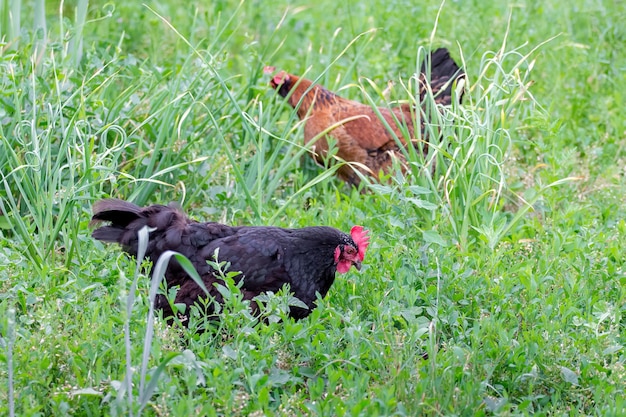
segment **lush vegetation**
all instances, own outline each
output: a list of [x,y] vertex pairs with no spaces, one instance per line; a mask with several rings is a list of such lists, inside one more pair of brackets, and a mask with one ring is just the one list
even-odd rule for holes
[[[2,0],[0,12],[0,415],[73,415],[624,415],[626,411],[626,276],[623,249],[626,245],[625,173],[626,9],[619,1],[601,0],[491,2],[375,1],[174,2],[26,2]],[[298,323],[284,317],[284,297],[267,300],[267,323],[257,324],[232,284],[220,326],[202,336],[166,326],[149,314],[149,279],[118,249],[90,239],[91,203],[109,195],[144,204],[177,201],[195,218],[238,224],[272,224],[291,228],[322,223],[346,230],[355,223],[370,229],[372,241],[363,270],[340,277],[310,317]],[[310,77],[345,96],[376,105],[415,98],[415,73],[427,49],[447,46],[468,73],[463,104],[432,113],[431,137],[441,137],[425,157],[411,153],[411,176],[392,175],[386,183],[353,190],[310,161],[302,144],[302,123],[268,85],[265,64]]]

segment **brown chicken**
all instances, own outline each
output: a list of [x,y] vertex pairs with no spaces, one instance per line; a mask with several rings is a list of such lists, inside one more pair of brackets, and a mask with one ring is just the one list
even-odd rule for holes
[[[359,164],[341,166],[337,171],[339,178],[357,187],[361,180],[355,170],[378,179],[381,171],[388,172],[395,156],[401,163],[406,161],[395,137],[406,146],[406,133],[413,141],[415,137],[413,122],[415,118],[415,109],[408,103],[392,109],[381,107],[377,109],[393,132],[389,131],[376,112],[371,106],[343,98],[319,85],[315,85],[309,80],[281,71],[272,77],[270,85],[295,108],[300,119],[305,121],[304,132],[305,145],[315,140],[311,147],[311,153],[316,162],[322,164],[327,154],[329,146],[326,136],[332,137],[336,142],[338,157],[347,162],[353,162]],[[430,59],[430,87],[438,104],[450,105],[454,81],[462,77],[463,73],[445,48],[441,48],[432,53]],[[423,63],[420,78],[420,102],[427,94],[426,67]],[[271,67],[266,67],[266,72],[272,71]]]
[[[219,303],[223,302],[222,295],[214,284],[223,282],[206,260],[213,260],[214,252],[219,248],[219,260],[230,262],[230,271],[241,271],[234,281],[243,281],[241,288],[244,299],[251,300],[252,309],[257,310],[254,298],[263,292],[271,291],[275,293],[287,285],[297,298],[303,303],[302,307],[291,307],[290,316],[296,319],[305,318],[314,309],[318,293],[322,298],[326,295],[334,281],[336,272],[347,273],[353,265],[359,270],[369,243],[367,232],[360,226],[354,226],[349,235],[331,227],[321,226],[293,229],[259,226],[244,226],[234,227],[214,222],[202,223],[191,220],[179,209],[174,206],[153,205],[143,208],[122,200],[108,199],[94,203],[92,224],[109,223],[96,229],[92,235],[95,239],[120,244],[126,252],[136,257],[138,250],[138,231],[148,225],[150,234],[145,256],[154,262],[166,251],[180,252],[189,259],[202,279],[212,298]],[[184,304],[188,307],[183,317],[188,318],[190,306],[207,296],[175,260],[171,260],[164,277],[168,288],[179,286],[174,302]],[[164,295],[159,295],[154,306],[163,311],[163,317],[172,317],[173,312],[168,300]],[[209,305],[207,313],[213,319],[214,311]]]

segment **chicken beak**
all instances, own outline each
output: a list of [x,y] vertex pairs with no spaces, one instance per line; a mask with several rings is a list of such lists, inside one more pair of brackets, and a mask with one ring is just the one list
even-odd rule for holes
[[355,261],[353,264],[358,271],[362,270],[361,269],[362,264],[361,261]]

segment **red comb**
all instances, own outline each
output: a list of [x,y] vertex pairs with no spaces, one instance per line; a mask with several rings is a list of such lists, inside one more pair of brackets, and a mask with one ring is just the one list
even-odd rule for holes
[[358,252],[359,260],[363,261],[365,254],[367,248],[369,244],[369,237],[368,235],[369,231],[363,229],[363,227],[358,225],[351,228],[350,234],[352,238],[356,244],[358,248]]
[[289,79],[289,75],[284,71],[281,71],[273,77],[273,83],[277,85],[281,85],[285,82],[284,81]]
[[263,73],[266,74],[272,74],[275,70],[276,68],[273,66],[265,66],[263,70]]

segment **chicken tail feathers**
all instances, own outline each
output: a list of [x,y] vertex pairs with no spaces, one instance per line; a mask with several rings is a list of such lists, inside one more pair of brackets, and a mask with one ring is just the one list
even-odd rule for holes
[[[454,60],[450,56],[449,51],[445,48],[439,48],[431,54],[430,60],[431,70],[431,78],[438,78],[446,76],[452,78],[461,73],[460,69]],[[425,72],[425,63],[422,64],[422,72]]]
[[124,227],[134,220],[142,217],[142,209],[138,206],[132,203],[126,201],[115,199],[107,199],[96,202],[93,206],[93,216],[89,225],[95,225],[101,222],[108,221],[118,226]]
[[129,253],[134,256],[137,252],[138,240],[138,233],[143,227],[149,226],[150,238],[146,252],[146,256],[155,259],[166,250],[182,250],[180,246],[182,237],[186,230],[189,220],[176,205],[153,205],[143,208],[126,201],[114,199],[107,199],[96,202],[93,207],[93,216],[89,225],[98,225],[103,222],[110,223],[98,228],[92,232],[92,237],[105,242],[118,243]]
[[[103,222],[110,222],[109,225],[100,227],[93,231],[92,237],[105,242],[118,243],[127,246],[135,239],[137,231],[146,224],[146,217],[142,212],[142,208],[132,203],[116,199],[107,199],[96,202],[93,207],[93,215],[89,226],[97,225]],[[144,220],[138,222],[141,218]]]
[[426,65],[430,63],[430,86],[437,102],[447,105],[451,102],[452,89],[454,81],[464,76],[464,73],[450,56],[449,51],[445,48],[440,48],[430,54],[430,58],[423,63],[421,69],[422,77],[426,77],[427,71]]

